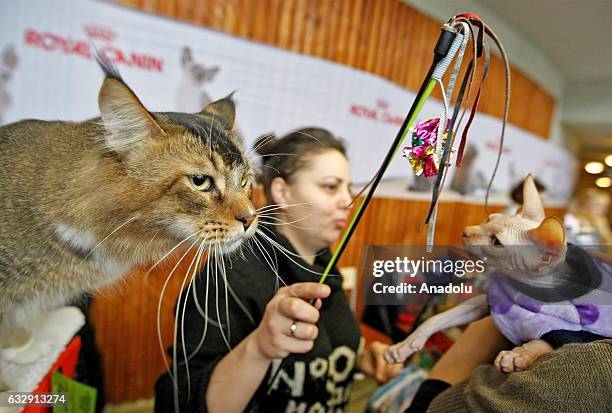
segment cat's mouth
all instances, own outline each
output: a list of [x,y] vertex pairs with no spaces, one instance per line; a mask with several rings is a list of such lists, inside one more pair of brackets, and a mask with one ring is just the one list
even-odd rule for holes
[[257,220],[246,230],[240,230],[234,231],[221,239],[217,241],[212,241],[208,244],[213,248],[214,245],[218,245],[220,249],[223,254],[229,254],[237,249],[245,242],[250,238],[255,235],[257,227]]
[[246,241],[246,237],[239,237],[241,238],[236,238],[229,240],[223,242],[220,246],[221,251],[223,254],[227,254],[232,252],[239,248],[242,243]]

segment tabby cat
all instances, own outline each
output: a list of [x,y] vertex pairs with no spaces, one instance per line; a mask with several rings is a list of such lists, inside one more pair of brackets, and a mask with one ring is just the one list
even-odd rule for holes
[[[257,216],[250,199],[254,173],[240,142],[233,132],[235,106],[230,96],[210,104],[198,113],[148,112],[112,65],[99,58],[105,77],[98,98],[101,117],[81,122],[25,120],[0,127],[0,289],[0,347],[18,347],[29,341],[31,329],[40,315],[88,291],[97,290],[119,279],[132,268],[159,260],[177,245],[202,248],[213,245],[225,253],[232,251],[256,232]],[[0,388],[7,388],[0,371]]]

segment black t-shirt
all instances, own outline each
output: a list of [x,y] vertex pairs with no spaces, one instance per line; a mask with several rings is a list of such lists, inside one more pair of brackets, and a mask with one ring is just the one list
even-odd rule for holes
[[[205,395],[212,372],[217,363],[228,353],[228,345],[233,348],[254,330],[262,319],[266,305],[281,285],[307,281],[318,282],[320,276],[331,257],[329,250],[321,251],[312,267],[302,260],[286,238],[268,228],[276,241],[290,252],[289,258],[258,236],[259,245],[251,241],[251,248],[244,248],[244,257],[237,253],[225,260],[228,290],[221,272],[210,262],[208,270],[208,306],[206,299],[207,280],[205,267],[189,292],[184,291],[179,302],[179,332],[177,340],[177,365],[170,368],[177,369],[180,412],[206,412]],[[323,301],[318,324],[319,333],[311,351],[304,354],[293,354],[288,357],[273,384],[271,395],[266,395],[272,372],[277,370],[280,360],[275,360],[246,410],[250,412],[280,413],[285,412],[342,412],[349,396],[353,373],[356,367],[360,341],[359,327],[342,290],[342,281],[337,270],[333,268],[326,281],[333,293]],[[156,412],[168,413],[175,411],[173,383],[166,373],[156,383]],[[270,265],[276,268],[283,281],[278,280]],[[207,326],[203,315],[207,307],[209,317]],[[194,355],[185,363],[185,353]],[[183,348],[181,331],[184,333],[185,346]],[[182,315],[186,297],[184,321]],[[206,327],[206,337],[201,340]]]

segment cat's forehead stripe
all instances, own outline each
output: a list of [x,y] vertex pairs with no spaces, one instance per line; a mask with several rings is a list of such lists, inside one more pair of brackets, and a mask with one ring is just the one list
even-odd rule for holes
[[172,122],[182,126],[188,130],[193,135],[199,138],[203,143],[207,144],[212,143],[213,148],[223,159],[229,166],[235,166],[244,162],[242,158],[240,149],[235,144],[232,140],[227,137],[224,132],[219,129],[216,125],[212,124],[202,117],[192,114],[172,112],[165,112],[164,115]]

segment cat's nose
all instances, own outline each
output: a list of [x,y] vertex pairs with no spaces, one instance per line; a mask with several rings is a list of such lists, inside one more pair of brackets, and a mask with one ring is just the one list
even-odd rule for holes
[[256,215],[255,213],[252,213],[247,215],[236,217],[236,219],[242,223],[245,231],[248,230],[251,225],[255,219]]

